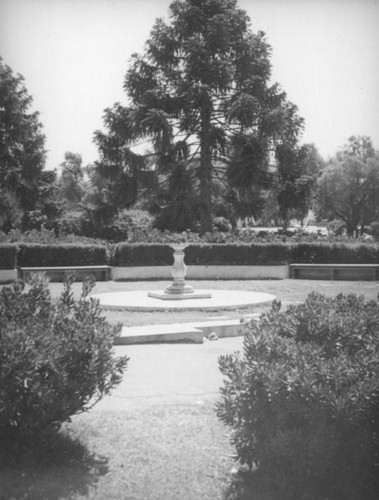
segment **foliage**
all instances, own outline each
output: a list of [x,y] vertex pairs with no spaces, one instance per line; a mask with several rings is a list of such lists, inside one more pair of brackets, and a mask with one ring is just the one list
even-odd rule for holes
[[303,220],[310,209],[313,195],[316,178],[322,164],[313,145],[305,145],[299,148],[290,144],[281,144],[276,151],[276,157],[278,166],[275,187],[280,216],[283,221],[283,228],[286,229],[289,223],[290,211],[297,210],[300,219]]
[[54,230],[49,230],[43,226],[38,230],[35,229],[23,232],[18,229],[13,229],[6,233],[0,231],[0,242],[15,242],[19,243],[24,242],[46,244],[60,244],[64,243],[77,244],[87,244],[108,245],[107,241],[99,239],[81,236],[71,233],[66,233],[63,231],[56,234]]
[[[285,264],[291,260],[291,255],[292,247],[283,243],[267,244],[257,243],[253,244],[190,244],[185,251],[185,261],[187,265],[266,265]],[[120,244],[116,246],[111,263],[116,266],[147,266],[172,265],[173,261],[173,251],[168,244]]]
[[327,224],[327,227],[328,231],[337,236],[339,235],[343,235],[346,231],[346,224],[343,220],[334,219]]
[[120,241],[133,240],[136,233],[148,233],[152,230],[153,222],[153,218],[147,211],[134,209],[127,209],[120,212],[114,220],[112,224],[116,235],[115,241]]
[[212,223],[213,223],[213,227],[216,232],[223,232],[221,233],[228,232],[230,229],[230,224],[226,218],[221,216],[217,217],[214,217]]
[[77,208],[83,197],[85,192],[84,173],[82,165],[82,159],[81,155],[70,152],[66,152],[64,161],[60,166],[60,175],[58,181],[58,185],[59,195],[62,199],[67,209]]
[[44,137],[38,113],[30,111],[32,99],[24,85],[24,78],[20,75],[15,75],[9,66],[5,65],[0,57],[0,215],[0,229],[7,231],[12,228],[20,226],[24,229],[38,227],[43,223],[50,223],[59,214],[60,208],[56,201],[55,181],[56,177],[55,172],[44,170],[45,160]]
[[192,265],[282,265],[291,262],[291,257],[293,250],[292,244],[278,243],[252,243],[248,244],[244,243],[206,244],[190,245],[186,250],[186,263]]
[[16,282],[12,286],[3,288],[0,293],[0,435],[5,436],[13,435],[23,437],[32,436],[46,429],[58,427],[73,415],[89,409],[121,381],[123,371],[127,365],[128,357],[114,358],[112,350],[114,340],[120,333],[121,325],[111,327],[101,315],[98,302],[87,297],[94,283],[84,282],[80,299],[75,301],[71,288],[72,280],[67,279],[62,294],[57,303],[51,297],[46,281],[40,276],[36,275],[30,283],[30,288],[25,292],[23,282]]
[[16,258],[18,249],[17,245],[13,244],[1,244],[0,242],[0,269],[15,269],[16,267]]
[[19,250],[17,256],[17,265],[23,267],[73,266],[102,265],[107,264],[108,260],[107,247],[98,245],[72,244],[43,244],[23,243],[19,245]]
[[379,154],[374,151],[371,141],[368,137],[359,137],[350,137],[348,144],[332,159],[320,178],[318,184],[318,214],[331,220],[336,218],[345,222],[348,235],[358,234],[359,228],[379,218]]
[[92,240],[96,239],[111,243],[129,240],[133,240],[141,234],[147,234],[151,231],[153,223],[153,217],[146,210],[128,209],[121,210],[109,219],[106,225],[100,223],[96,223],[95,212],[88,217],[88,213],[86,210],[82,213],[74,212],[67,212],[58,220],[58,227],[60,235],[59,239],[63,241],[67,239],[70,233],[80,236],[83,240],[87,239]]
[[371,221],[370,227],[371,233],[374,237],[378,238],[379,236],[379,221],[373,221],[372,223]]
[[309,243],[305,242],[299,243],[294,247],[293,258],[293,263],[311,263],[326,264],[330,263],[335,264],[379,264],[379,245],[368,243],[341,243]]
[[341,295],[331,299],[313,292],[302,305],[292,306],[282,313],[278,302],[257,322],[250,322],[245,329],[243,355],[238,354],[221,356],[219,360],[220,369],[226,379],[221,390],[222,397],[217,410],[219,418],[232,429],[232,442],[236,447],[238,460],[250,468],[252,485],[257,489],[263,484],[270,485],[271,499],[362,499],[375,500],[378,491],[379,409],[379,304],[354,295]]
[[[71,235],[55,236],[54,232],[46,230],[23,233],[14,230],[7,234],[0,233],[0,243],[18,243],[16,266],[49,266],[100,265],[109,263],[114,266],[149,265],[172,265],[172,251],[168,246],[173,243],[186,243],[186,263],[192,265],[268,265],[298,263],[339,263],[372,264],[379,263],[379,245],[373,241],[339,236],[325,236],[318,234],[309,234],[302,231],[287,232],[283,234],[264,231],[257,232],[250,229],[233,232],[216,232],[208,233],[201,237],[196,233],[187,232],[173,233],[151,229],[151,219],[144,211],[128,210],[120,214],[120,239],[124,240],[123,234],[127,231],[128,239],[122,243],[116,243]],[[0,245],[0,257],[9,265],[14,262],[13,249],[7,258]]]
[[115,246],[111,261],[111,265],[116,266],[157,266],[172,265],[173,261],[173,250],[168,245],[162,244],[144,243],[146,244],[132,244],[120,243]]
[[[118,103],[105,110],[104,119],[107,132],[95,131],[95,140],[101,156],[96,168],[111,192],[110,206],[116,199],[126,207],[137,199],[140,173],[153,170],[149,162],[153,161],[161,182],[167,186],[174,182],[176,188],[169,193],[182,223],[174,228],[182,230],[184,221],[192,225],[192,217],[184,213],[195,201],[200,207],[200,230],[202,234],[212,230],[212,221],[215,186],[220,181],[239,192],[244,203],[258,190],[259,183],[266,182],[270,152],[281,141],[296,142],[304,121],[298,117],[296,106],[289,102],[278,84],[271,84],[270,48],[263,32],[253,33],[246,13],[237,7],[237,0],[175,0],[170,7],[170,24],[158,19],[155,23],[142,55],[134,54],[125,78],[124,88],[129,98],[129,107]],[[135,146],[141,142],[149,141],[154,152],[145,154],[137,153]]]

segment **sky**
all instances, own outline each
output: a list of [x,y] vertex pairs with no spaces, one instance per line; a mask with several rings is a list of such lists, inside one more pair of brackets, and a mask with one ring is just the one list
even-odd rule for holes
[[[46,137],[47,159],[46,168],[53,169],[63,162],[66,151],[82,154],[84,165],[97,160],[97,151],[93,141],[94,130],[103,129],[103,110],[117,102],[127,104],[127,97],[122,88],[130,57],[134,52],[141,53],[156,18],[162,17],[168,20],[168,10],[171,0],[0,0],[0,57],[14,72],[24,75],[26,88],[33,99],[32,110],[39,111]],[[272,50],[272,82],[278,82],[286,92],[289,100],[298,106],[300,115],[305,119],[305,128],[301,142],[315,144],[321,154],[326,160],[338,151],[352,135],[368,135],[379,150],[379,0],[239,0],[238,5],[250,15],[252,32],[264,31]]]

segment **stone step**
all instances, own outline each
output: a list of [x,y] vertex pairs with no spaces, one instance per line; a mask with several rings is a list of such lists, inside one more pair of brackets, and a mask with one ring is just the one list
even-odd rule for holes
[[191,325],[187,324],[170,324],[166,325],[149,325],[129,327],[122,327],[121,336],[116,340],[116,345],[123,345],[149,343],[180,342],[185,342],[202,343],[204,334],[200,329],[195,328]]
[[[202,343],[205,337],[214,334],[219,338],[232,337],[242,335],[241,328],[242,324],[240,319],[216,319],[207,321],[191,323],[192,324],[175,324],[149,325],[129,327],[123,327],[121,335],[116,342],[117,345],[125,345],[149,343],[183,342],[194,343]],[[245,320],[258,319],[259,314],[252,314]]]

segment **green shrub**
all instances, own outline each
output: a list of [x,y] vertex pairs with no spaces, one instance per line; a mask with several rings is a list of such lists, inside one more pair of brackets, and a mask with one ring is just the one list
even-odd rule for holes
[[379,221],[374,221],[370,223],[370,230],[371,234],[375,237],[379,237]]
[[18,245],[6,244],[0,244],[0,269],[6,269],[10,270],[16,268],[17,246]]
[[108,259],[107,254],[107,249],[105,246],[93,245],[57,244],[52,245],[30,244],[20,244],[19,251],[17,258],[17,265],[21,267],[66,266],[102,265],[107,264]]
[[121,243],[115,246],[111,262],[112,266],[156,266],[173,265],[173,250],[168,245],[160,244],[127,244]]
[[62,294],[57,303],[53,301],[47,286],[47,282],[37,274],[30,283],[29,289],[25,292],[23,282],[16,282],[11,286],[3,288],[0,293],[0,435],[5,436],[11,435],[20,437],[33,436],[44,430],[56,428],[73,415],[87,410],[119,383],[128,360],[126,357],[114,358],[112,350],[114,340],[120,333],[121,325],[111,327],[101,315],[98,302],[87,297],[93,285],[88,281],[83,284],[82,294],[79,300],[74,300],[71,288],[71,280],[66,281]]
[[185,262],[189,265],[268,265],[285,264],[291,262],[291,255],[293,250],[293,246],[289,244],[279,243],[273,243],[267,244],[263,243],[237,244],[203,244],[190,245],[185,252]]
[[[199,244],[189,245],[185,251],[185,263],[188,265],[257,265],[280,264],[289,262],[291,258],[292,246],[281,243],[264,245],[266,244]],[[125,243],[116,245],[111,263],[115,266],[149,266],[172,265],[173,261],[173,251],[169,245],[159,244],[129,244]]]
[[341,264],[374,264],[379,263],[379,246],[371,243],[330,243],[298,243],[294,251],[293,258],[293,263],[317,263],[322,264],[326,263]]
[[124,241],[133,241],[138,240],[138,236],[142,237],[150,231],[152,230],[153,218],[147,211],[134,209],[125,209],[116,216],[112,224],[113,232],[114,230],[113,241],[117,242]]
[[243,354],[221,356],[219,362],[221,371],[226,378],[221,390],[222,400],[218,403],[217,414],[232,430],[232,442],[236,447],[238,460],[250,468],[249,480],[257,492],[264,485],[270,484],[268,499],[326,499],[373,500],[378,498],[379,478],[379,304],[354,295],[340,295],[333,299],[311,293],[304,304],[290,307],[283,313],[276,303],[270,312],[262,316],[259,323],[252,322],[246,326]]

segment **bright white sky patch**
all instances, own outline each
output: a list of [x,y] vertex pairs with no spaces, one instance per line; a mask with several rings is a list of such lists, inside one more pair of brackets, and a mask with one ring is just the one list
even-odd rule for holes
[[[156,18],[167,17],[171,0],[0,0],[0,55],[13,71],[24,76],[27,89],[34,99],[34,109],[39,110],[47,140],[48,157],[47,168],[56,168],[63,160],[66,151],[82,154],[85,164],[97,159],[97,151],[92,142],[93,132],[102,127],[102,113],[116,101],[127,102],[122,87],[130,56],[134,52],[141,52]],[[375,147],[379,149],[379,0],[240,0],[238,5],[250,15],[253,31],[264,30],[272,49],[273,80],[279,82],[307,122],[302,142],[314,142],[324,157],[333,156],[351,135],[367,135],[371,137]]]

